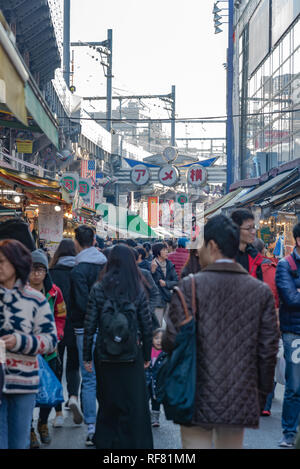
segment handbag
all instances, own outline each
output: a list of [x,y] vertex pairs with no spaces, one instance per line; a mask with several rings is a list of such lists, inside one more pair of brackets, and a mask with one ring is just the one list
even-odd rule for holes
[[48,364],[41,355],[37,355],[39,367],[39,385],[38,392],[36,396],[36,407],[54,407],[59,404],[64,402],[62,385]]
[[156,400],[164,406],[165,415],[167,420],[171,420],[175,423],[185,425],[190,423],[193,416],[196,385],[196,320],[195,322],[196,306],[195,283],[194,274],[191,274],[192,292],[192,315],[189,314],[188,308],[183,294],[178,287],[174,287],[174,292],[179,295],[185,314],[185,318],[180,325],[180,329],[176,336],[175,342],[175,346],[171,353],[166,356],[157,375],[156,388]]

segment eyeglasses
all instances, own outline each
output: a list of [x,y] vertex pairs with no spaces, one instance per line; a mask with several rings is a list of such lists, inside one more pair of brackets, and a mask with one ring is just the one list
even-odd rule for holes
[[34,274],[38,274],[41,275],[46,273],[46,269],[42,268],[33,268],[32,271]]
[[255,226],[251,226],[249,227],[245,228],[247,227],[241,228],[240,228],[241,230],[252,231],[256,231],[257,229],[257,227]]

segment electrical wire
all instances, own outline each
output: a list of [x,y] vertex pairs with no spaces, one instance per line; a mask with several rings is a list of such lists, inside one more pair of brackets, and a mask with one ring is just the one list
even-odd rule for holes
[[[72,117],[72,120],[91,120],[103,122],[107,121],[116,122],[151,122],[170,122],[174,121],[178,123],[188,121],[191,123],[198,120],[202,121],[207,120],[216,120],[220,119],[225,120],[229,117],[226,114],[221,116],[213,116],[197,117],[183,118],[175,117],[174,119],[170,118],[136,119],[135,118],[121,119],[111,118],[113,119],[102,118],[98,118],[94,119],[90,118]],[[300,112],[300,107],[299,109],[279,110],[260,113],[260,112],[255,113],[233,114],[231,116],[232,118],[243,117],[266,116],[264,115],[282,114]],[[69,119],[69,117],[65,116],[61,116],[57,119]]]

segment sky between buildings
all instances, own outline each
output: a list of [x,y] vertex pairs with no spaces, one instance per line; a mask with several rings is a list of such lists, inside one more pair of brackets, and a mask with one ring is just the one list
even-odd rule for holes
[[[223,24],[223,32],[215,36],[212,11],[215,0],[110,0],[105,2],[101,0],[71,0],[71,41],[102,41],[106,39],[108,29],[113,29],[113,94],[170,94],[172,85],[176,85],[176,113],[178,118],[203,118],[211,116],[224,116],[226,112],[226,73],[223,65],[226,61],[227,35],[227,25]],[[101,66],[95,58],[99,56],[90,49],[77,47],[74,53],[74,83],[76,87],[76,93],[85,96],[106,95],[106,80]],[[209,137],[225,135],[225,125],[194,124],[187,126],[178,124],[176,130],[177,136],[192,136]],[[167,118],[168,114],[161,101],[144,100],[143,103],[151,108],[153,117]],[[99,101],[92,103],[96,110],[101,109]],[[219,3],[219,7],[225,8],[227,3]],[[116,107],[120,102],[116,100],[112,103]]]

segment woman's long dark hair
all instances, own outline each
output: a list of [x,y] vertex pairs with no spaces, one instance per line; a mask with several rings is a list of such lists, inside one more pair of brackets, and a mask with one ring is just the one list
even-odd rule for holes
[[135,261],[135,257],[131,248],[124,244],[121,243],[114,246],[109,253],[108,261],[100,277],[104,290],[108,295],[125,297],[131,301],[135,301],[137,297],[143,288],[139,271]]
[[201,267],[199,262],[198,251],[197,249],[191,249],[189,255],[189,257],[181,272],[181,278],[185,277],[191,273],[195,274],[201,270]]
[[66,238],[61,241],[56,251],[55,252],[52,260],[49,267],[51,268],[55,266],[58,262],[59,258],[67,256],[76,256],[75,244],[73,240],[70,238]]

